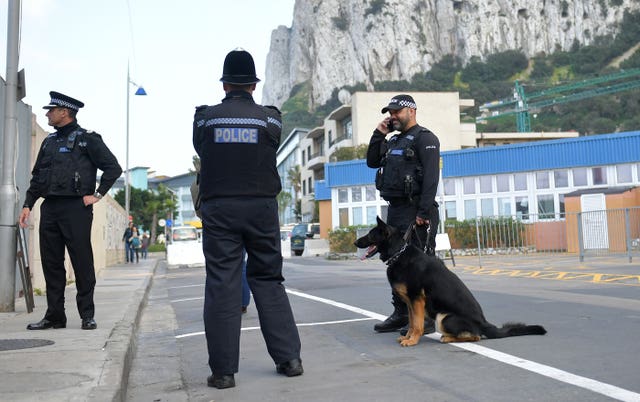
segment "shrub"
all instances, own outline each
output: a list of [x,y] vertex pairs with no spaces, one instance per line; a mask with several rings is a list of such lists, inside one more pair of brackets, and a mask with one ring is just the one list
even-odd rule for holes
[[364,225],[358,225],[354,226],[350,226],[337,228],[328,232],[330,251],[336,253],[351,253],[356,252],[356,248],[354,244],[356,237],[356,231],[360,228],[370,228],[370,226]]
[[166,250],[165,244],[161,243],[157,243],[150,245],[148,248],[148,252],[165,252]]

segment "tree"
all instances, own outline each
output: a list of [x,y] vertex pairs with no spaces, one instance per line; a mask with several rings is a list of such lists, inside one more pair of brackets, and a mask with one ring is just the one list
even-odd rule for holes
[[292,201],[292,197],[290,193],[285,191],[282,191],[277,195],[278,209],[281,223],[284,219],[284,212],[289,205],[290,205]]
[[[177,213],[177,200],[175,194],[169,191],[166,186],[160,184],[156,192],[149,189],[143,190],[133,187],[130,190],[130,214],[132,217],[134,225],[145,230],[150,230],[151,234],[151,242],[153,243],[155,239],[158,226],[157,224],[159,217],[166,217],[168,218]],[[124,207],[124,199],[125,197],[124,190],[120,190],[115,194],[114,198],[120,205]]]
[[299,199],[299,194],[301,190],[301,171],[299,165],[292,166],[287,172],[287,180],[290,182],[294,189],[294,199],[296,202],[296,207],[294,210],[294,212],[298,221],[302,215],[300,213],[302,209],[297,207]]

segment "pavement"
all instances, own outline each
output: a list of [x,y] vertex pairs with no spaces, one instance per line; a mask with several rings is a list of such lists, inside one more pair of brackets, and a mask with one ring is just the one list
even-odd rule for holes
[[26,326],[43,318],[46,311],[46,297],[34,296],[35,306],[33,313],[28,313],[24,298],[16,299],[15,313],[0,313],[0,401],[120,401],[125,399],[130,365],[135,351],[135,335],[157,265],[164,254],[150,255],[148,259],[132,264],[113,265],[102,270],[97,277],[94,299],[96,307],[97,330],[82,330],[75,302],[76,289],[73,283],[67,286],[65,297],[66,301],[67,325],[66,329],[52,329],[36,331],[27,331]]

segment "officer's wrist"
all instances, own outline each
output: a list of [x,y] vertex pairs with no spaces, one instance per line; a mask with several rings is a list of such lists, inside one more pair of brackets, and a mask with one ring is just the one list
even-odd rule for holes
[[94,192],[93,196],[98,199],[99,199],[99,200],[103,198],[103,195],[97,191],[95,192]]

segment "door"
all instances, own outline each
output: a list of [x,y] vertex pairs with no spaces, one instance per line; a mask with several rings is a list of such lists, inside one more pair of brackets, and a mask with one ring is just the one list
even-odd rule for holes
[[582,234],[584,242],[584,247],[586,250],[595,249],[608,249],[609,245],[605,195],[601,193],[599,194],[586,194],[581,196],[582,224]]

